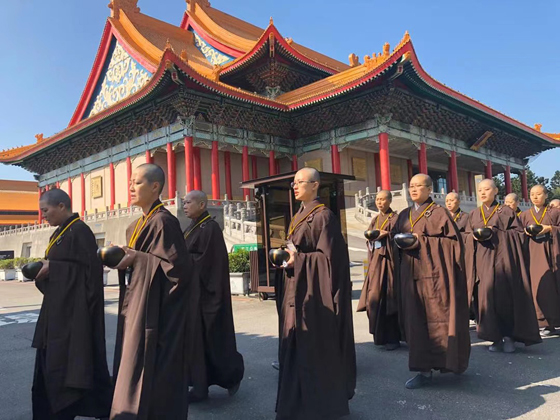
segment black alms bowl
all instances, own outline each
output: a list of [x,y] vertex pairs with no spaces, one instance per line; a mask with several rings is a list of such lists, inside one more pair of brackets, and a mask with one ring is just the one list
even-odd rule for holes
[[491,228],[485,227],[483,228],[478,228],[473,231],[473,235],[477,240],[482,242],[491,239],[493,235],[493,232]]
[[408,248],[412,246],[416,243],[417,239],[417,237],[410,233],[403,233],[395,235],[394,240],[396,244],[399,248],[404,249]]
[[533,224],[526,227],[526,231],[532,236],[538,236],[542,231],[544,229],[542,225],[537,224]]
[[43,263],[39,261],[40,262],[35,262],[29,263],[25,265],[21,268],[22,273],[26,278],[31,280],[35,279],[39,272],[42,268],[43,267]]
[[97,250],[97,254],[99,258],[105,266],[112,268],[116,267],[124,257],[126,253],[125,253],[124,249],[118,246],[109,246],[107,247],[103,247]]
[[378,238],[380,234],[380,230],[368,230],[364,232],[364,234],[365,238],[370,241],[374,241]]
[[288,252],[281,248],[277,248],[275,249],[271,249],[269,252],[269,258],[272,264],[279,267],[283,265],[283,263],[288,261],[290,259],[290,255]]

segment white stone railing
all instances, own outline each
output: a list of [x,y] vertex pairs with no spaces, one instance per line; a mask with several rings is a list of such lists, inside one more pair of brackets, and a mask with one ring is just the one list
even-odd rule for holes
[[256,212],[255,203],[251,201],[247,197],[245,201],[228,201],[226,195],[226,200],[223,201],[224,227],[224,234],[233,240],[239,241],[243,243],[254,243],[257,239],[257,233]]

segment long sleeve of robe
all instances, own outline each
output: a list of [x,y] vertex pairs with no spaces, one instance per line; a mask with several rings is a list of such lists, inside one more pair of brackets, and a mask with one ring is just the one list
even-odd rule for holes
[[523,231],[518,218],[512,209],[502,205],[489,220],[491,212],[486,213],[488,225],[493,227],[493,236],[489,241],[477,242],[471,234],[475,229],[485,227],[480,207],[470,213],[469,224],[466,231],[469,237],[466,243],[467,260],[473,263],[468,272],[470,289],[473,290],[476,282],[478,293],[478,321],[477,325],[479,338],[494,342],[498,341],[507,336],[527,345],[541,342],[533,301],[531,287],[523,249],[522,238]]
[[[286,270],[280,315],[280,370],[277,403],[277,419],[334,419],[349,413],[348,400],[353,397],[356,381],[356,366],[352,318],[350,270],[347,246],[342,235],[339,222],[331,211],[323,207],[304,220],[290,237],[297,250],[293,269]],[[295,218],[296,224],[309,212],[302,207]],[[311,209],[319,203],[310,204]]]
[[[548,208],[540,224],[552,226],[552,233],[541,236],[527,238],[528,263],[535,308],[540,327],[560,327],[560,273],[558,260],[560,259],[560,209]],[[534,209],[528,210],[521,213],[519,218],[524,228],[535,223],[533,213],[539,222],[545,209],[537,214]]]
[[412,211],[412,221],[416,220],[432,201],[431,198],[416,211],[410,208],[400,213],[392,232],[393,236],[399,233],[418,233],[419,247],[409,251],[401,250],[398,273],[402,300],[402,311],[401,316],[409,349],[409,370],[428,372],[432,369],[462,373],[467,369],[470,354],[469,315],[463,253],[463,244],[459,233],[447,210],[437,205],[432,206],[418,221],[412,230],[408,214]]
[[[119,273],[120,292],[118,325],[114,364],[114,374],[116,378],[115,393],[111,414],[111,420],[145,419],[158,420],[186,419],[188,409],[188,368],[192,351],[191,344],[185,339],[191,335],[189,331],[195,318],[189,299],[196,282],[191,281],[192,262],[187,250],[178,220],[163,207],[151,217],[139,236],[134,248],[138,251],[128,287],[126,283],[124,270]],[[136,221],[127,228],[127,242],[132,235]]]
[[193,362],[193,374],[191,378],[193,387],[205,393],[209,385],[217,385],[227,389],[237,384],[242,380],[244,372],[244,364],[243,357],[237,351],[232,308],[231,293],[229,277],[229,264],[228,255],[222,232],[217,222],[211,219],[197,226],[209,213],[205,212],[186,229],[186,246],[194,261],[195,278],[199,283],[200,289],[199,326],[201,333],[201,344],[198,348],[197,357]]
[[[103,279],[103,268],[96,255],[97,247],[95,238],[89,227],[81,221],[77,221],[69,228],[50,250],[48,255],[49,267],[49,275],[47,279],[35,282],[44,296],[32,346],[38,349],[33,388],[34,419],[50,418],[48,411],[52,414],[62,412],[69,415],[93,417],[105,417],[109,413],[112,395],[112,386],[106,360]],[[53,238],[69,224],[69,220],[55,231]],[[45,404],[44,398],[48,398],[48,405]]]
[[[375,242],[368,246],[368,269],[358,305],[357,312],[366,311],[369,321],[369,331],[374,337],[374,341],[377,346],[389,343],[398,343],[401,337],[398,318],[399,295],[398,286],[394,279],[395,244],[388,235],[379,241],[379,248],[375,248]],[[369,230],[382,226],[387,217],[390,217],[383,230],[390,232],[397,221],[397,214],[389,210],[387,216],[377,215],[370,224]]]

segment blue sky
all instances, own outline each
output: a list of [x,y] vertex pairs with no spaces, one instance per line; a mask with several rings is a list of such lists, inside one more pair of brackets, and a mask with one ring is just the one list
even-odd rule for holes
[[[381,51],[384,41],[394,45],[399,42],[405,30],[409,31],[423,67],[436,79],[526,124],[542,123],[545,132],[560,132],[560,36],[557,30],[557,23],[560,16],[560,2],[553,0],[535,2],[519,1],[490,1],[472,0],[467,2],[402,0],[398,1],[356,0],[337,1],[329,0],[211,0],[212,6],[265,28],[271,15],[283,36],[347,63],[349,53],[356,53],[359,57]],[[93,63],[106,19],[109,15],[108,0],[84,1],[52,0],[19,0],[3,2],[0,18],[0,36],[2,63],[0,67],[0,149],[33,143],[35,134],[43,132],[46,138],[66,127],[78,102]],[[186,6],[185,0],[139,0],[142,12],[173,24],[179,24]],[[537,174],[549,177],[560,167],[560,149],[544,153],[531,163],[531,167]],[[0,165],[0,179],[32,179],[32,175],[19,168]]]

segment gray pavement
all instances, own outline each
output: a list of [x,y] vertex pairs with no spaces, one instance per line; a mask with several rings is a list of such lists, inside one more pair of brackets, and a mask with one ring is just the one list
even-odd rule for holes
[[[527,348],[520,348],[516,354],[495,354],[487,352],[488,343],[480,342],[472,332],[473,343],[470,367],[464,375],[435,375],[432,387],[412,391],[404,389],[404,382],[412,375],[408,372],[406,347],[390,353],[375,347],[368,332],[366,314],[360,313],[354,315],[358,373],[357,393],[350,405],[351,415],[346,419],[477,419],[560,419],[560,338],[547,338],[543,344]],[[277,382],[277,372],[271,368],[271,362],[277,358],[277,321],[275,302],[271,300],[262,302],[255,298],[234,297],[234,311],[239,351],[245,356],[246,374],[239,393],[230,399],[225,390],[211,387],[210,400],[190,407],[189,419],[234,420],[274,419],[274,410]],[[32,283],[0,282],[0,420],[31,420],[30,392],[35,351],[30,347],[41,297]],[[109,286],[106,291],[107,348],[110,361],[114,347],[117,304],[117,289]],[[362,267],[356,267],[352,269],[354,288],[354,307],[362,285]]]

